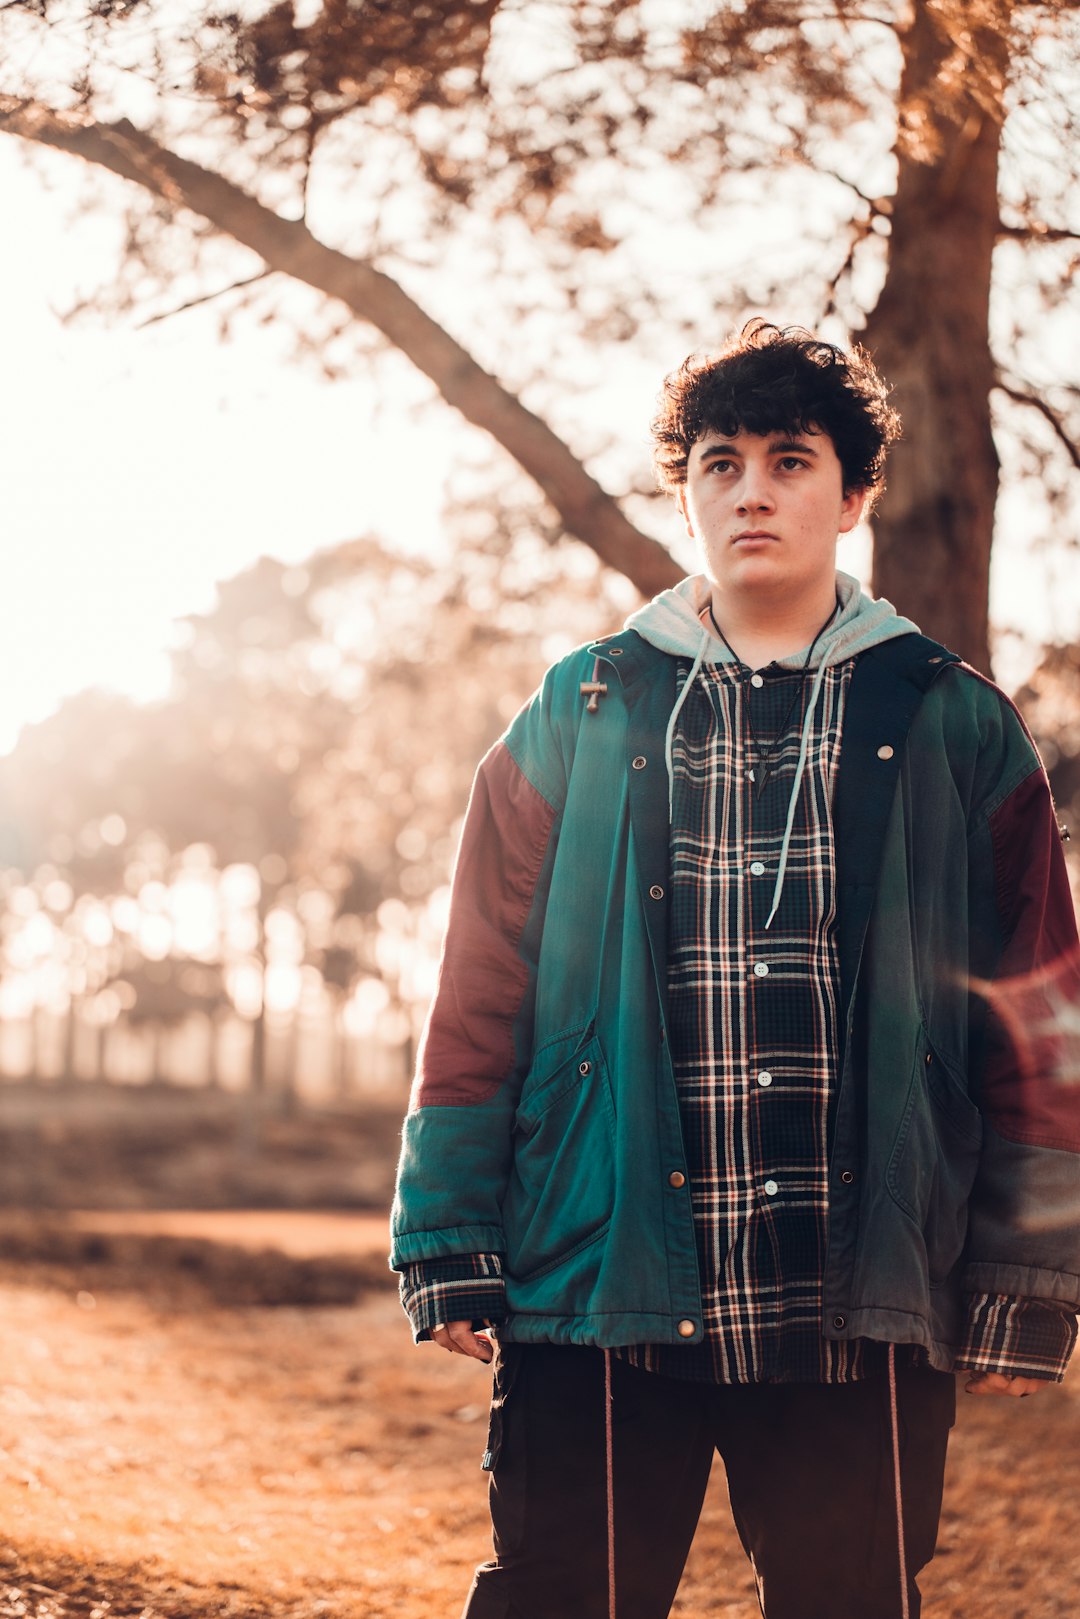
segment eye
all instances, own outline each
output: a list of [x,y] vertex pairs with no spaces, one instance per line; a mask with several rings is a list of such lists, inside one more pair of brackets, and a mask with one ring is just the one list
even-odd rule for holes
[[720,471],[725,472],[732,468],[733,464],[730,458],[716,458],[708,464],[707,471],[710,472]]
[[781,469],[787,471],[794,470],[805,467],[807,464],[804,460],[796,456],[786,456],[781,459],[780,464]]

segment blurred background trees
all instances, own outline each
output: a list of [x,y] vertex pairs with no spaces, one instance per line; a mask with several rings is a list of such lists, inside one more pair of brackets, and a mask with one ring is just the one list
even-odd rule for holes
[[550,660],[623,615],[587,553],[572,567],[536,538],[505,563],[501,543],[466,547],[446,566],[393,555],[371,537],[314,554],[303,568],[264,559],[221,586],[215,610],[186,622],[169,699],[151,706],[92,691],[70,700],[50,720],[27,729],[0,769],[8,873],[4,922],[5,1068],[92,1078],[174,1081],[195,1072],[215,1083],[288,1097],[295,1087],[336,1100],[407,1077],[419,1013],[432,987],[450,867],[474,763],[497,737]]

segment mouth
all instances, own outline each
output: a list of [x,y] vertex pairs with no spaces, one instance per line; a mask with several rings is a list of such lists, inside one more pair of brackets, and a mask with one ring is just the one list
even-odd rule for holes
[[777,542],[779,537],[769,531],[744,531],[733,536],[732,543],[736,545],[745,543],[768,542]]

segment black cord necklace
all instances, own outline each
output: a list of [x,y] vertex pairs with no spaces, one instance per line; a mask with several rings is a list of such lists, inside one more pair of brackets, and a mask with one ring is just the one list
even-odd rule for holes
[[[774,758],[787,734],[792,715],[803,694],[810,661],[820,637],[836,616],[836,606],[823,623],[810,644],[791,702],[779,728],[769,747],[764,747],[754,728],[749,698],[744,706],[754,756],[748,779],[754,784],[755,799],[760,799],[772,773]],[[717,620],[710,600],[708,607],[709,617],[718,637],[738,660],[738,655],[724,634]]]

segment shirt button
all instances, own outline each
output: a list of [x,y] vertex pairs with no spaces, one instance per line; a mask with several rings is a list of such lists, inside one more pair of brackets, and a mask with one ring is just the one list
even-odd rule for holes
[[751,674],[750,683],[754,688],[763,688],[765,682],[762,676],[758,673]]
[[754,964],[753,971],[755,976],[762,977],[769,975],[769,966],[764,962],[758,962]]
[[650,887],[649,892],[651,898],[655,900],[661,900],[664,896],[664,889],[659,885],[653,885]]
[[642,770],[646,765],[647,761],[645,756],[638,755],[632,761],[632,768],[635,770]]
[[767,1179],[764,1184],[764,1190],[767,1196],[773,1197],[778,1193],[779,1189],[778,1183],[773,1179]]
[[768,1071],[762,1071],[757,1074],[756,1079],[758,1085],[764,1087],[772,1086],[773,1078],[772,1074]]
[[884,745],[878,748],[877,753],[878,758],[884,761],[891,759],[894,755],[894,749],[889,745]]
[[674,1171],[669,1174],[668,1180],[671,1187],[679,1189],[686,1185],[686,1179],[685,1175],[678,1171]]
[[759,861],[753,861],[749,868],[752,875],[759,876],[765,873],[765,864]]
[[688,1338],[693,1336],[696,1330],[694,1321],[687,1319],[679,1321],[677,1329],[679,1335],[684,1338]]

